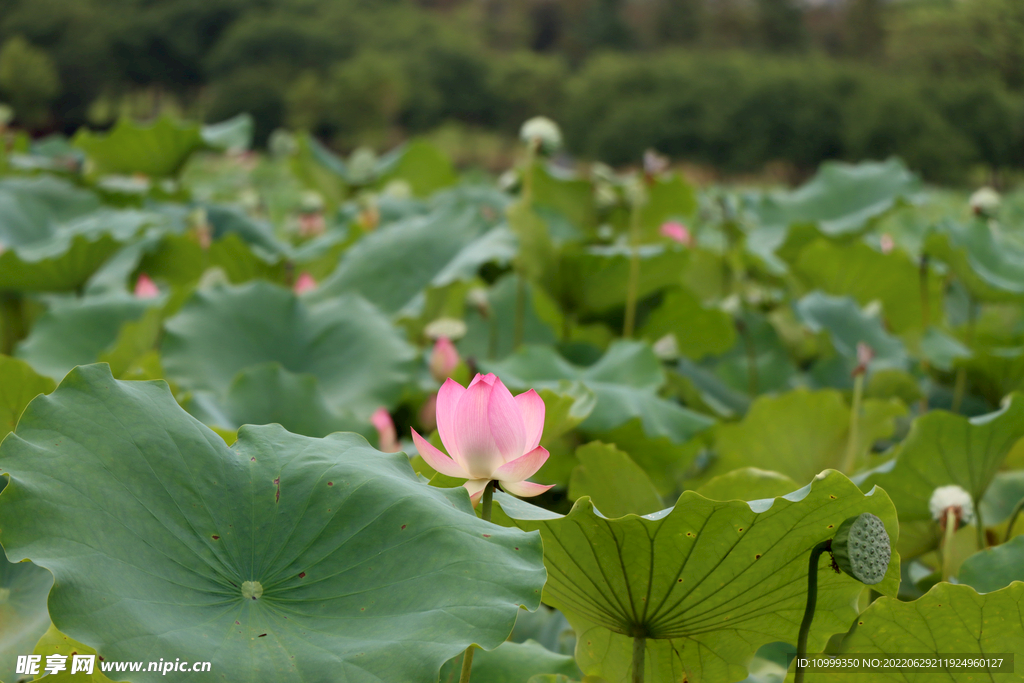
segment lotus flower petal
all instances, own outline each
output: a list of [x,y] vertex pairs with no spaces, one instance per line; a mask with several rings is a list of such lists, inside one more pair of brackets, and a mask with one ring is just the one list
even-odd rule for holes
[[489,479],[470,479],[462,485],[469,492],[471,500],[474,505],[479,501],[485,488],[490,481]]
[[543,433],[545,413],[545,404],[534,389],[516,396],[515,400],[523,420],[526,432],[526,439],[525,450],[530,451],[536,448],[539,444]]
[[516,482],[525,480],[537,472],[549,458],[549,453],[544,447],[538,447],[524,455],[507,463],[493,472],[492,478],[501,481],[503,485],[508,482]]
[[456,462],[436,448],[428,442],[414,430],[412,430],[412,437],[418,453],[431,468],[438,472],[447,476],[458,478],[469,478],[469,476]]
[[448,379],[439,390],[436,401],[436,414],[437,428],[443,444],[451,456],[456,462],[461,462],[455,438],[454,421],[458,403],[466,391],[464,387],[452,379]]
[[490,478],[490,474],[504,463],[492,433],[488,417],[488,410],[493,387],[484,380],[470,385],[460,399],[454,415],[453,431],[455,459],[471,476],[481,478]]
[[519,458],[526,450],[526,431],[524,421],[517,403],[510,392],[501,381],[497,380],[491,386],[491,392],[488,404],[488,419],[491,435],[504,462],[508,462]]
[[527,481],[521,481],[519,482],[501,482],[502,489],[514,495],[522,497],[531,497],[539,495],[552,488],[555,485],[542,485]]
[[458,365],[460,360],[459,355],[455,347],[447,337],[440,337],[436,342],[434,346],[430,357],[429,366],[432,376],[439,381],[444,381]]
[[146,299],[155,298],[160,295],[160,290],[149,276],[142,272],[138,278],[134,290],[135,296],[140,299]]

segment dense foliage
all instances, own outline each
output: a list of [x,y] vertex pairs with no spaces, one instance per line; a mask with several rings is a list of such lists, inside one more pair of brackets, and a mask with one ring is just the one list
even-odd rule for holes
[[454,151],[494,168],[509,163],[502,143],[526,117],[541,112],[566,123],[570,151],[617,163],[636,157],[652,144],[698,163],[746,173],[780,161],[806,178],[824,159],[901,156],[932,179],[964,181],[978,170],[1020,169],[1024,159],[1024,10],[1017,0],[916,1],[849,0],[816,4],[793,0],[283,0],[1,0],[0,5],[0,100],[14,107],[20,125],[39,131],[72,132],[81,125],[107,126],[123,115],[146,118],[164,113],[216,121],[247,111],[255,117],[257,141],[261,146],[276,127],[306,129],[346,150],[361,144],[388,148],[407,136],[434,131]]
[[[1022,654],[1024,427],[1024,200],[985,189],[970,198],[926,186],[900,160],[828,165],[797,190],[696,189],[651,152],[637,171],[623,176],[602,165],[577,173],[550,163],[560,132],[550,121],[531,121],[517,165],[496,184],[459,176],[438,149],[419,139],[378,158],[365,149],[343,159],[306,134],[276,134],[268,156],[249,152],[253,121],[244,117],[209,126],[163,120],[37,141],[7,133],[0,163],[0,538],[0,679],[15,682],[17,656],[98,653],[105,661],[210,660],[216,677],[250,681],[456,681],[466,659],[475,683],[782,681],[799,642],[809,653]],[[107,672],[116,681],[199,680],[187,672]],[[491,429],[502,448],[478,457]],[[807,671],[807,681],[840,680],[835,673]],[[523,452],[530,470],[507,466]],[[811,585],[816,602],[801,627]],[[942,670],[928,681],[963,680]]]

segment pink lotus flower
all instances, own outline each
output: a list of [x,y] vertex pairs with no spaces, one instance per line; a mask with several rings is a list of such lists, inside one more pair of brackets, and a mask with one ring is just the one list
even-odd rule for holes
[[430,357],[429,364],[430,371],[432,375],[437,381],[441,382],[448,378],[453,371],[458,366],[460,359],[458,352],[450,340],[443,336],[438,338],[435,344]]
[[436,417],[440,438],[450,457],[431,445],[414,430],[411,435],[419,453],[434,470],[451,477],[467,479],[464,485],[475,504],[489,481],[497,481],[503,490],[522,497],[536,496],[552,487],[525,481],[536,473],[549,457],[548,451],[539,445],[543,430],[545,410],[543,400],[532,390],[514,397],[494,374],[477,375],[466,389],[452,379],[447,380],[438,392]]
[[140,299],[148,299],[155,298],[160,296],[160,290],[149,276],[142,272],[138,278],[134,290],[134,295]]
[[379,439],[379,450],[390,453],[399,451],[400,447],[398,441],[396,428],[392,419],[386,409],[382,407],[375,411],[371,417],[371,422],[377,431]]
[[671,221],[661,225],[660,229],[660,233],[664,236],[688,247],[692,245],[692,236],[686,226],[679,222]]
[[894,249],[895,243],[891,235],[885,233],[880,236],[880,244],[881,250],[883,254],[888,254]]
[[293,291],[297,294],[301,294],[316,289],[317,283],[315,279],[307,272],[303,272],[296,281],[293,286]]

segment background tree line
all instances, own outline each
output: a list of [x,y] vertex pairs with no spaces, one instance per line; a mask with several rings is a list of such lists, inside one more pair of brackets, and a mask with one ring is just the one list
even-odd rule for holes
[[0,0],[0,99],[14,107],[17,123],[38,133],[107,125],[121,115],[146,117],[163,111],[215,121],[245,110],[256,116],[258,140],[278,126],[308,128],[343,150],[361,144],[384,146],[450,122],[510,136],[525,117],[544,112],[564,123],[571,151],[617,163],[632,162],[649,145],[677,157],[733,171],[755,170],[776,160],[807,170],[826,158],[858,159],[896,154],[935,179],[956,180],[972,168],[1017,169],[1024,167],[1024,3],[1015,0],[370,0]]

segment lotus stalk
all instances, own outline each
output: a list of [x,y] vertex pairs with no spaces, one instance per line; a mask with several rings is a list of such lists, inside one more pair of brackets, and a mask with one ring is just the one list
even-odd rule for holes
[[1012,532],[1016,521],[1021,512],[1024,507],[1024,497],[1021,500],[1017,502],[1010,515],[1005,535],[1004,542],[1009,542],[1012,536]]
[[870,346],[860,341],[857,346],[857,357],[858,363],[853,372],[854,384],[848,441],[842,471],[847,475],[852,474],[856,466],[856,459],[859,448],[859,428],[862,409],[864,386],[864,380],[868,366],[873,358],[874,353]]
[[794,683],[803,683],[805,671],[801,661],[807,656],[807,642],[816,607],[819,561],[823,553],[830,552],[832,556],[832,567],[835,571],[844,573],[867,585],[876,585],[884,579],[891,557],[891,540],[881,519],[871,513],[862,513],[843,522],[832,539],[828,539],[815,545],[810,554],[808,569],[808,593],[805,613],[799,630]]

